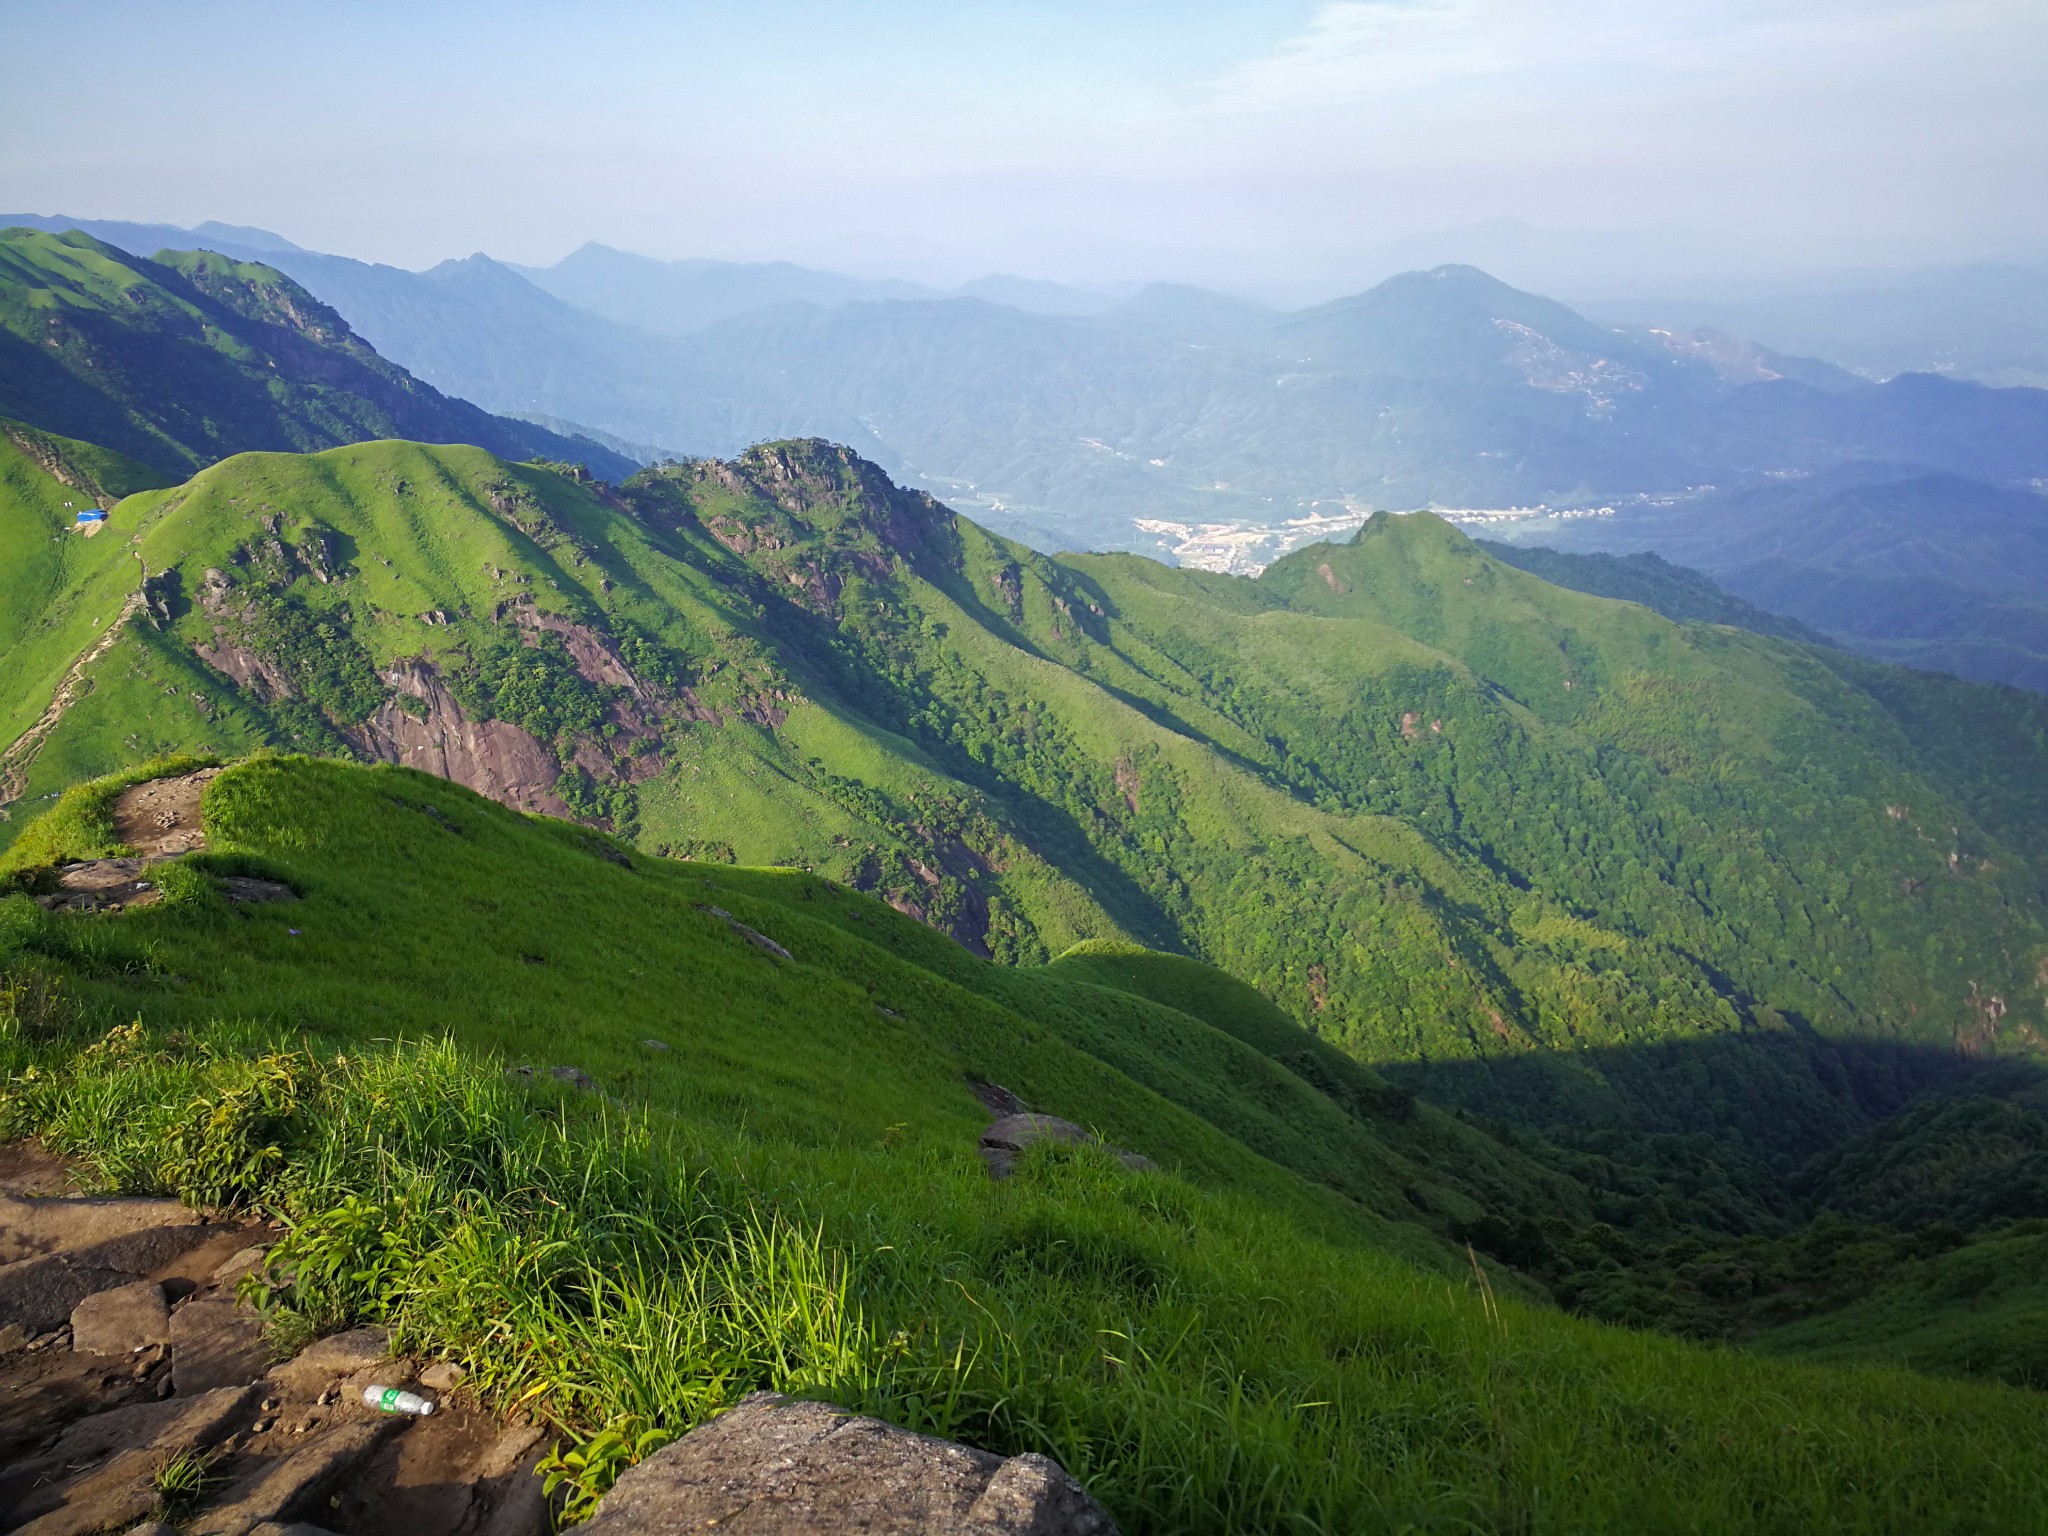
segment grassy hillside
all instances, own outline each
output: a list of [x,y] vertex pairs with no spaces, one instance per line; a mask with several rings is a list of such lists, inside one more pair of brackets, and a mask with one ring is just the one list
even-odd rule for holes
[[1811,644],[1832,644],[1825,635],[1801,622],[1765,610],[1725,592],[1706,576],[1647,552],[1624,555],[1567,552],[1541,547],[1525,547],[1483,539],[1475,541],[1489,556],[1562,587],[1602,597],[1639,603],[1676,622],[1723,624]]
[[[1045,960],[1086,939],[1133,940],[1221,965],[1345,1052],[1439,1098],[1528,1121],[1738,1132],[1785,1165],[1827,1149],[1977,1057],[2039,1049],[2048,951],[2030,786],[2048,778],[2048,747],[2032,721],[1962,684],[1905,699],[1881,669],[1556,588],[1494,560],[1434,518],[1377,518],[1353,544],[1292,555],[1256,582],[1167,569],[1132,557],[1038,558],[895,486],[845,451],[804,443],[644,474],[619,491],[465,450],[371,443],[312,456],[247,455],[117,507],[108,546],[127,540],[149,573],[148,601],[25,773],[30,796],[151,749],[237,750],[254,742],[446,765],[513,802],[604,823],[653,851],[818,869],[1001,959]],[[43,621],[74,645],[134,593],[137,571],[117,561],[82,576]],[[48,667],[0,702],[15,731],[49,703]],[[1922,722],[1944,710],[1982,713],[1994,729],[1932,741]]]
[[[19,894],[0,898],[0,968],[6,975],[0,1127],[84,1155],[112,1186],[252,1202],[285,1218],[296,1281],[269,1296],[287,1332],[378,1317],[416,1346],[454,1351],[490,1400],[523,1402],[572,1434],[674,1435],[756,1385],[809,1390],[977,1445],[1058,1455],[1133,1533],[1244,1530],[2027,1530],[2048,1492],[2034,1448],[2048,1427],[2040,1396],[1883,1370],[1812,1368],[1599,1327],[1487,1292],[1470,1267],[1427,1273],[1388,1255],[1392,1244],[1432,1267],[1450,1257],[1422,1214],[1397,1224],[1248,1150],[1230,1127],[1144,1085],[1078,1038],[1176,1028],[1175,1060],[1198,1088],[1288,1044],[1284,1020],[1190,961],[1098,946],[1036,971],[989,966],[888,908],[807,875],[655,859],[576,826],[533,821],[424,774],[282,758],[230,769],[206,791],[209,850],[164,873],[162,903],[113,918],[52,916]],[[1164,1164],[1139,1175],[1085,1152],[1038,1153],[1001,1185],[980,1169],[968,1076],[996,1080]],[[21,846],[55,859],[95,838],[104,794],[81,794]],[[289,880],[298,901],[231,907],[212,880],[233,871]],[[556,1064],[583,1068],[598,1091],[581,1095],[546,1078]],[[786,962],[748,941],[737,921],[786,947]],[[541,1068],[529,1086],[501,1066]]]
[[[1256,581],[1169,569],[1132,557],[1039,558],[896,486],[847,451],[807,442],[649,472],[620,488],[466,449],[370,442],[313,455],[238,455],[175,487],[130,495],[34,610],[33,636],[0,681],[16,819],[68,785],[160,752],[279,748],[429,767],[516,806],[579,818],[653,853],[721,867],[725,890],[775,889],[769,866],[826,876],[914,919],[874,930],[862,907],[807,910],[995,1007],[1054,1021],[1067,1042],[1373,1222],[1470,1242],[1588,1314],[1732,1339],[1850,1305],[1911,1270],[1924,1212],[1835,1207],[1882,1233],[1869,1286],[1789,1280],[1826,1209],[1806,1175],[1927,1093],[1972,1090],[2040,1108],[2048,730],[2014,697],[1560,589],[1498,562],[1432,517],[1376,519],[1352,545],[1304,550]],[[1957,1235],[1991,1242],[2016,1211],[1987,1205]],[[53,726],[33,732],[83,653]],[[1990,1167],[1994,1194],[2023,1174]]]
[[496,417],[421,383],[358,339],[341,317],[275,269],[206,252],[159,252],[160,260],[145,260],[76,231],[60,235],[19,228],[0,231],[0,412],[47,430],[106,445],[164,472],[182,475],[231,453],[252,450],[308,450],[385,436],[475,443],[508,456],[584,460],[605,474],[631,473],[632,463],[586,440],[567,438],[528,423]]

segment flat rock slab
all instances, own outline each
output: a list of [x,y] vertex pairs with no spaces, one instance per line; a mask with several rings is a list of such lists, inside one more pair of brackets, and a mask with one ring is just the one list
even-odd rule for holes
[[1110,1146],[1077,1124],[1050,1115],[1035,1113],[1012,1113],[998,1119],[984,1131],[980,1140],[979,1150],[992,1178],[1005,1178],[1012,1172],[1018,1156],[1027,1148],[1041,1141],[1104,1147],[1133,1171],[1154,1169],[1156,1165],[1147,1157]]
[[37,1497],[15,1510],[16,1520],[40,1507],[42,1511],[16,1528],[22,1536],[95,1536],[99,1533],[125,1529],[153,1515],[158,1504],[153,1478],[160,1467],[178,1453],[208,1449],[224,1437],[255,1396],[254,1387],[213,1392],[181,1405],[181,1411],[159,1425],[152,1439],[122,1450],[101,1467],[61,1485],[37,1490]]
[[182,1397],[254,1381],[265,1375],[270,1360],[263,1339],[261,1322],[249,1312],[238,1309],[231,1293],[196,1295],[171,1313],[172,1380],[175,1392]]
[[170,1312],[162,1286],[152,1281],[139,1281],[95,1293],[82,1300],[70,1314],[73,1350],[98,1355],[127,1357],[153,1344],[170,1343]]
[[273,1368],[269,1376],[290,1396],[312,1399],[345,1378],[386,1363],[390,1352],[390,1338],[384,1328],[364,1327],[320,1338],[292,1359]]
[[159,1230],[200,1226],[201,1214],[173,1200],[121,1198],[28,1198],[0,1195],[0,1264],[56,1253],[80,1253],[116,1239]]
[[757,1392],[723,1415],[682,1438],[623,1474],[585,1529],[592,1536],[650,1536],[715,1529],[727,1536],[1091,1536],[1115,1536],[1116,1527],[1104,1510],[1056,1463],[1041,1456],[1003,1457],[922,1435],[827,1405]]
[[115,890],[142,879],[147,865],[142,859],[122,857],[83,861],[62,866],[58,872],[58,883],[61,889],[68,891],[104,891]]
[[272,1522],[286,1523],[324,1502],[329,1492],[375,1452],[385,1439],[407,1427],[403,1418],[344,1422],[310,1435],[305,1445],[261,1467],[249,1480],[230,1491],[221,1503],[190,1518],[185,1529],[194,1536],[246,1536]]
[[227,876],[220,879],[219,884],[223,895],[229,900],[246,904],[261,904],[295,900],[298,896],[291,886],[284,882],[248,876]]

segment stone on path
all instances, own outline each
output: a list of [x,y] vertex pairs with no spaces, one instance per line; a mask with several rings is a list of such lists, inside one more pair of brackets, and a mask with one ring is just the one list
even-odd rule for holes
[[161,1285],[152,1281],[136,1281],[87,1296],[71,1312],[72,1348],[76,1351],[111,1356],[127,1357],[151,1345],[170,1343],[170,1311]]
[[992,1178],[1005,1178],[1012,1172],[1018,1156],[1028,1147],[1043,1140],[1068,1144],[1103,1146],[1132,1170],[1149,1170],[1157,1167],[1151,1160],[1139,1154],[1111,1147],[1077,1124],[1049,1115],[1034,1113],[1004,1115],[982,1133],[979,1150]]
[[231,1292],[197,1295],[176,1309],[171,1316],[172,1380],[175,1392],[182,1397],[255,1380],[263,1375],[269,1362],[260,1320],[238,1307]]
[[624,1473],[584,1529],[591,1536],[621,1536],[714,1529],[726,1536],[921,1536],[1115,1536],[1116,1527],[1104,1510],[1056,1463],[1039,1455],[1004,1457],[916,1433],[827,1405],[760,1392]]

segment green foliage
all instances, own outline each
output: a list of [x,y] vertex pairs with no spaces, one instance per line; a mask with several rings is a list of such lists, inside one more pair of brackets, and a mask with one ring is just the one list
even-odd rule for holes
[[559,1445],[537,1464],[535,1470],[542,1478],[545,1497],[560,1500],[560,1523],[572,1526],[586,1521],[619,1475],[676,1438],[673,1432],[659,1427],[649,1428],[637,1419],[626,1416],[569,1445]]
[[334,726],[344,728],[362,723],[390,696],[370,656],[353,631],[351,616],[345,604],[317,612],[296,592],[238,588],[229,629],[233,638],[275,664],[290,688],[293,699],[318,711]]
[[608,826],[620,836],[629,838],[637,834],[639,811],[637,793],[631,784],[597,779],[579,764],[571,764],[556,781],[555,791],[578,819]]
[[224,1480],[214,1469],[220,1458],[220,1452],[183,1450],[175,1453],[157,1468],[150,1481],[157,1498],[158,1510],[165,1520],[176,1522],[192,1514]]
[[465,709],[480,717],[507,720],[549,743],[574,735],[599,733],[606,721],[608,700],[605,693],[584,679],[577,670],[559,634],[544,633],[525,643],[514,637],[498,637],[450,674],[450,685]]

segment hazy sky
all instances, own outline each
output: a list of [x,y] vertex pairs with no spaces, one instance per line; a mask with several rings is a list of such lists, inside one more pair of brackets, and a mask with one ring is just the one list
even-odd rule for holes
[[415,266],[474,251],[546,263],[589,238],[658,255],[772,258],[950,282],[991,269],[1074,279],[1171,276],[1284,295],[1343,286],[1378,246],[1416,233],[1500,220],[1615,234],[1616,269],[1643,263],[1786,267],[2048,254],[2048,0],[1045,0],[747,0],[741,3],[183,3],[0,2],[0,210],[190,223],[210,218],[266,226],[312,247]]

